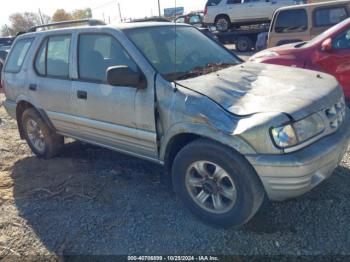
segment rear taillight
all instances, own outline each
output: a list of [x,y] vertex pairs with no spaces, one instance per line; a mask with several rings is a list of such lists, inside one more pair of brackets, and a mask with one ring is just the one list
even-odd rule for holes
[[204,15],[207,15],[208,11],[208,6],[205,6],[204,13]]

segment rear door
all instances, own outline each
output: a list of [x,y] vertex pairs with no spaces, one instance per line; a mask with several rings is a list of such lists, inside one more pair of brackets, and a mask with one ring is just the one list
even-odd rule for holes
[[71,54],[71,41],[72,37],[71,33],[64,33],[60,34],[53,34],[47,35],[39,39],[38,47],[32,66],[32,70],[29,71],[30,74],[27,81],[28,85],[28,90],[30,97],[34,100],[37,107],[43,109],[46,113],[59,133],[60,132],[67,134],[75,134],[76,130],[76,126],[72,115],[71,101],[70,94],[71,90],[70,69],[71,69],[69,61]]
[[347,99],[350,100],[350,27],[332,39],[333,49],[329,52],[324,52],[321,59],[318,61],[319,65],[324,71],[329,73],[335,76],[342,86],[344,90],[344,93]]

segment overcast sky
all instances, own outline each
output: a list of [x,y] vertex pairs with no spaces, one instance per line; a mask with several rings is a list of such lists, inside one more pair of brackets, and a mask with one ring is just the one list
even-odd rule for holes
[[[92,8],[94,18],[103,19],[103,15],[108,23],[109,18],[113,21],[119,20],[118,7],[117,3],[119,2],[121,6],[122,16],[126,18],[139,18],[158,14],[158,0],[117,0],[113,1],[109,0],[36,0],[9,0],[2,3],[0,10],[0,25],[8,23],[8,18],[10,14],[17,12],[23,12],[27,11],[32,12],[38,12],[39,7],[42,13],[52,16],[55,10],[61,8],[71,11],[77,9],[89,7]],[[185,7],[185,13],[194,10],[203,10],[206,0],[177,0],[177,6],[181,6]],[[162,12],[164,8],[175,6],[175,0],[160,0]]]

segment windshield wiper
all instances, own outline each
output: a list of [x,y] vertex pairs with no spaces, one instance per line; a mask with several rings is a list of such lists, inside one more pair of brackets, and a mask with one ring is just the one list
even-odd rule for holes
[[296,44],[294,47],[296,48],[301,48],[302,47],[307,43],[309,42],[305,41],[304,42],[300,42],[302,43]]
[[205,66],[202,66],[196,67],[186,72],[178,72],[171,75],[174,75],[174,80],[182,80],[199,76],[215,72],[216,71],[227,68],[231,66],[233,66],[236,64],[226,63],[210,63]]

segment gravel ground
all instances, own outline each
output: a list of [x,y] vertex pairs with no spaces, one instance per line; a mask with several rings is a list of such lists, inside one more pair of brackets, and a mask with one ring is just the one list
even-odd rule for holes
[[163,171],[160,166],[103,149],[73,141],[68,141],[61,155],[55,159],[44,161],[33,156],[24,141],[19,140],[16,123],[8,117],[1,104],[5,97],[0,94],[0,257],[15,257],[52,255],[53,259],[56,255],[102,255],[131,254],[152,255],[159,254],[228,255],[350,255],[350,172],[349,151],[345,156],[340,167],[336,169],[333,176],[311,192],[295,200],[269,205],[244,227],[237,229],[216,229],[203,224],[193,218],[177,199],[173,192],[159,182]]

